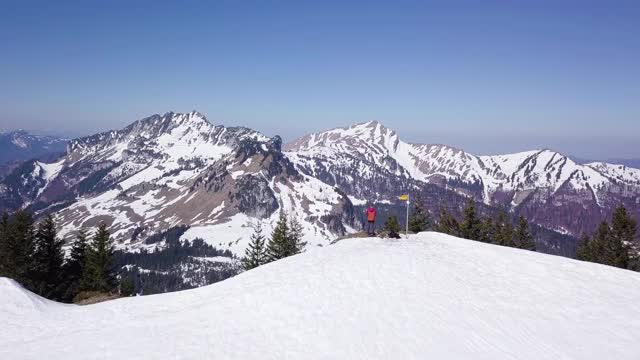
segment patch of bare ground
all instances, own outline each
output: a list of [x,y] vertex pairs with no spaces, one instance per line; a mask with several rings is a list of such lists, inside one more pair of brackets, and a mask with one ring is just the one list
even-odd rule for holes
[[79,305],[88,305],[116,299],[121,297],[120,295],[116,294],[105,293],[92,291],[87,292],[81,292],[73,299],[73,303]]

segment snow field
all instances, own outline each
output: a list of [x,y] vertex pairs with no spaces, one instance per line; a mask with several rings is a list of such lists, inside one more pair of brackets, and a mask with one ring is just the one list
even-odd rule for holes
[[7,280],[0,281],[0,302],[12,305],[0,307],[0,317],[5,325],[0,328],[0,358],[12,359],[68,359],[426,359],[638,359],[640,350],[640,274],[600,265],[460,239],[436,233],[421,233],[404,240],[348,239],[334,245],[271,263],[211,286],[175,293],[123,299],[83,307],[69,306],[43,301]]

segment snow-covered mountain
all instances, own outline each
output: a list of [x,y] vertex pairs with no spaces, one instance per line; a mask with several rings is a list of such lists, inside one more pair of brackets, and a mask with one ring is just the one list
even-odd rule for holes
[[210,286],[168,294],[121,299],[88,306],[65,305],[45,300],[23,289],[13,281],[0,278],[0,319],[0,358],[5,359],[61,359],[284,359],[536,359],[600,359],[637,360],[640,349],[640,274],[607,266],[465,240],[437,233],[422,233],[400,241],[384,239],[347,239],[333,245],[271,263]]
[[632,208],[635,213],[640,214],[640,170],[621,165],[601,163],[578,164],[568,157],[557,152],[545,149],[505,155],[477,156],[446,145],[414,144],[402,141],[396,132],[374,121],[307,135],[285,146],[286,153],[302,172],[319,178],[329,184],[337,186],[351,196],[355,203],[367,201],[392,201],[399,192],[414,191],[422,186],[413,182],[433,184],[472,197],[489,205],[504,207],[523,213],[536,222],[551,229],[575,235],[592,230],[599,221],[615,207],[624,204]]
[[3,167],[7,167],[9,163],[14,163],[34,158],[42,158],[48,155],[64,152],[68,139],[52,136],[34,135],[24,130],[0,131],[0,178],[3,174]]
[[190,226],[183,239],[202,238],[221,249],[230,249],[239,255],[243,252],[252,229],[248,223],[262,222],[268,231],[282,209],[301,222],[312,245],[322,245],[346,233],[353,216],[351,202],[330,186],[310,176],[299,173],[281,151],[280,137],[269,138],[248,128],[214,126],[200,113],[192,112],[187,114],[166,113],[139,120],[121,130],[107,132],[71,141],[64,156],[51,163],[32,161],[24,164],[0,185],[0,203],[40,210],[54,211],[61,228],[60,235],[66,238],[82,227],[94,226],[102,220],[108,224],[119,247],[134,249],[144,246],[144,238],[178,225]]
[[[397,195],[408,192],[425,200],[433,212],[444,206],[457,212],[469,196],[484,204],[484,214],[503,206],[548,229],[575,236],[589,232],[617,206],[623,204],[635,215],[640,217],[640,169],[602,163],[579,164],[557,152],[542,150],[507,155],[477,156],[448,146],[412,144],[401,140],[396,133],[375,121],[308,135],[286,146],[283,152],[280,137],[269,138],[251,129],[213,125],[199,112],[169,113],[139,120],[124,128],[70,141],[65,154],[51,161],[32,160],[22,163],[0,181],[0,210],[21,208],[54,213],[61,226],[61,235],[68,239],[81,227],[90,227],[105,220],[122,248],[133,250],[147,246],[144,239],[179,225],[190,226],[182,239],[202,238],[220,249],[242,254],[254,223],[261,222],[267,234],[282,209],[302,222],[310,246],[324,245],[357,227],[359,217],[353,207],[369,201],[391,207],[395,206]],[[544,251],[571,256],[576,244],[560,244],[564,239],[548,236],[538,241]]]

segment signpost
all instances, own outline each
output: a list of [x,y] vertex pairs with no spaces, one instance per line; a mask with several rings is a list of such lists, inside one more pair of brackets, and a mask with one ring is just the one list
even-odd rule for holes
[[399,200],[404,201],[406,201],[406,213],[405,232],[405,237],[408,238],[408,232],[409,212],[409,203],[410,205],[409,195],[407,194],[405,195],[403,195],[399,196]]

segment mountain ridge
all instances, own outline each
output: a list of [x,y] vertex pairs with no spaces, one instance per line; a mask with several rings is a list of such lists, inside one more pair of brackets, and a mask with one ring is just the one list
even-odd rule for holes
[[[98,221],[108,221],[120,247],[135,249],[144,247],[142,239],[178,225],[190,226],[183,239],[205,238],[214,245],[241,255],[251,232],[250,223],[260,223],[269,231],[282,209],[302,221],[310,239],[324,238],[322,245],[359,228],[358,209],[369,201],[393,210],[397,194],[408,193],[431,200],[427,208],[435,215],[441,206],[457,213],[469,197],[485,205],[487,211],[504,208],[550,230],[576,237],[591,230],[622,198],[633,214],[639,214],[640,170],[601,163],[579,165],[562,154],[548,150],[537,150],[505,155],[477,156],[447,145],[406,143],[393,131],[376,120],[306,135],[283,146],[280,136],[270,138],[249,128],[214,125],[200,112],[155,114],[136,121],[119,130],[112,130],[69,141],[65,154],[50,162],[27,161],[0,182],[0,203],[7,209],[28,208],[39,213],[53,212],[61,225],[61,235],[69,239],[78,228],[94,226]],[[575,243],[558,252],[568,256]],[[593,185],[596,176],[608,186]],[[544,248],[559,248],[551,243]]]
[[[233,249],[234,253],[241,254],[246,246],[251,228],[248,223],[262,223],[267,229],[277,221],[278,209],[284,209],[303,224],[306,233],[327,243],[338,235],[344,235],[353,215],[349,200],[324,183],[297,172],[287,158],[281,154],[281,137],[269,138],[249,128],[214,125],[196,111],[185,114],[170,112],[141,119],[120,130],[109,131],[71,141],[65,154],[52,163],[28,162],[0,188],[0,199],[5,204],[13,204],[17,207],[29,206],[36,211],[53,212],[61,228],[60,235],[67,240],[80,228],[95,226],[100,220],[108,223],[119,247],[133,250],[145,247],[144,238],[178,225],[190,225],[184,239],[205,238],[220,248]],[[234,231],[224,230],[230,226]]]
[[[612,211],[613,207],[622,204],[632,207],[636,216],[640,215],[640,169],[598,162],[581,165],[567,156],[553,150],[543,149],[500,155],[487,155],[477,156],[447,145],[410,143],[402,141],[398,134],[378,122],[366,122],[355,125],[308,134],[285,145],[285,151],[303,172],[319,177],[324,181],[344,187],[354,202],[379,201],[392,201],[399,192],[413,190],[398,185],[398,191],[361,191],[362,187],[373,182],[366,174],[388,172],[399,178],[409,178],[422,183],[430,183],[452,190],[486,204],[501,207],[522,214],[550,229],[578,236],[585,232],[591,232],[599,221]],[[572,223],[547,216],[549,204],[570,203],[570,207],[584,207],[581,215],[590,218],[584,224]],[[366,180],[354,186],[343,180],[359,178],[363,173]]]

